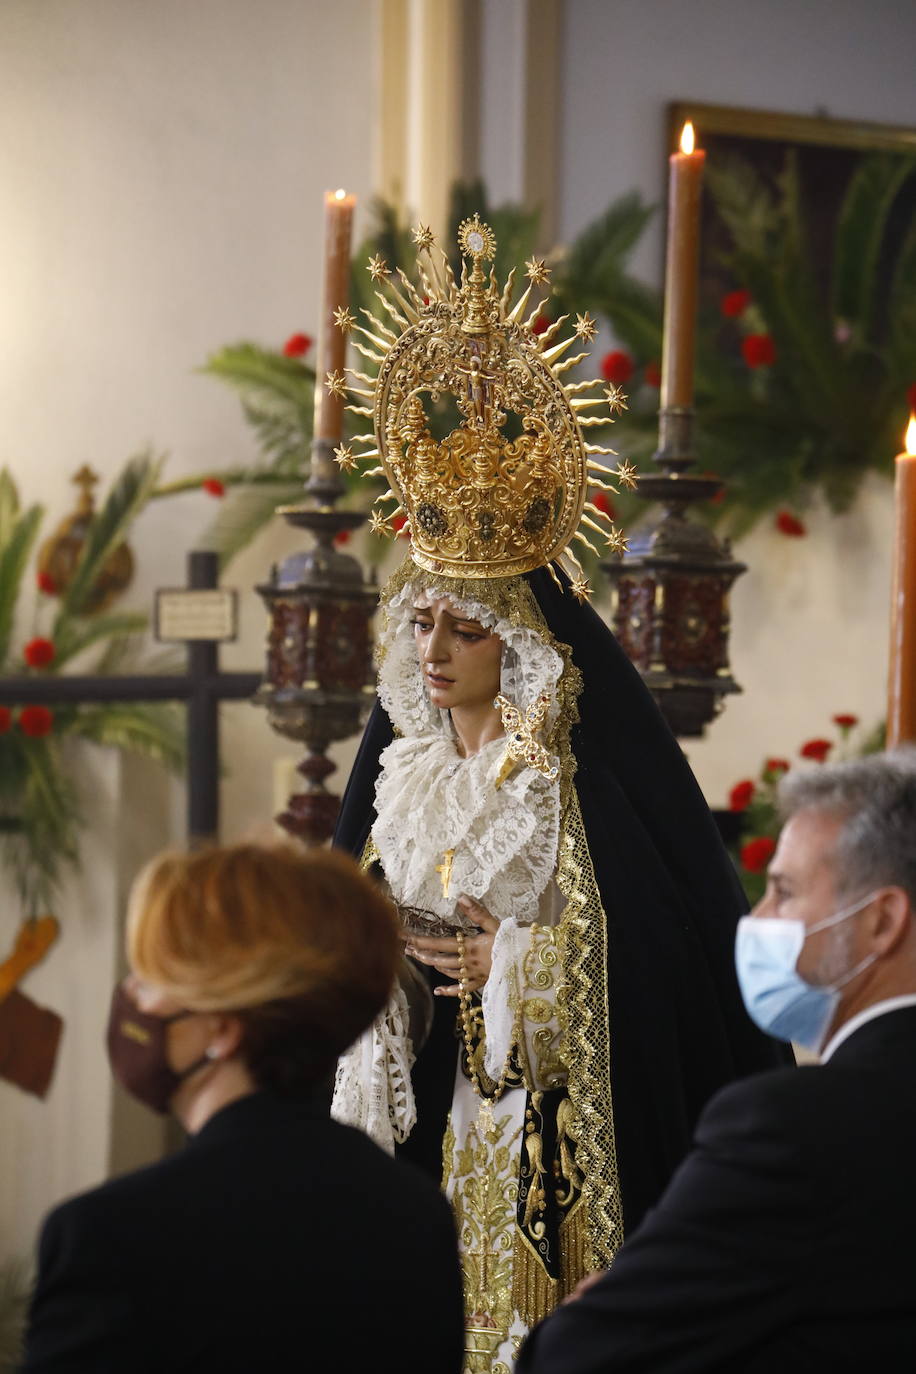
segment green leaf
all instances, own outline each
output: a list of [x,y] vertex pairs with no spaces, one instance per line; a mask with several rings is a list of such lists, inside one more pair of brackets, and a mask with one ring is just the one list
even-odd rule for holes
[[145,613],[123,612],[77,619],[73,617],[66,618],[55,641],[55,668],[59,669],[66,662],[101,641],[118,639],[139,634],[148,627],[148,618]]
[[313,407],[315,380],[314,370],[296,358],[290,358],[250,342],[243,341],[223,348],[209,357],[200,371],[228,384],[241,394],[244,399],[266,413],[290,415],[297,417],[304,427]]
[[19,1367],[22,1356],[25,1327],[32,1286],[29,1273],[29,1266],[25,1260],[10,1260],[0,1265],[0,1374],[14,1374]]
[[833,305],[835,318],[858,324],[863,340],[872,338],[875,321],[878,267],[890,212],[904,184],[916,169],[916,159],[896,155],[876,154],[862,160],[851,179],[839,216],[835,245]]
[[0,663],[7,658],[21,583],[44,512],[42,507],[34,505],[15,520],[6,539],[0,549]]
[[217,515],[197,541],[198,548],[214,551],[219,554],[221,570],[225,568],[234,556],[250,544],[259,532],[275,517],[277,506],[294,502],[303,497],[303,485],[300,481],[294,484],[268,483],[233,488],[222,501]]
[[20,502],[18,490],[14,480],[8,469],[5,467],[0,470],[0,552],[4,548],[11,536],[20,512]]
[[174,772],[179,772],[185,767],[186,751],[183,711],[169,703],[116,703],[111,705],[81,708],[69,729],[69,733],[99,744],[124,749],[153,759]]
[[71,581],[62,597],[53,635],[56,641],[63,633],[67,616],[80,615],[106,562],[116,547],[123,542],[133,521],[148,501],[157,482],[162,460],[154,460],[149,453],[139,455],[128,462],[112,487],[103,506],[94,516]]

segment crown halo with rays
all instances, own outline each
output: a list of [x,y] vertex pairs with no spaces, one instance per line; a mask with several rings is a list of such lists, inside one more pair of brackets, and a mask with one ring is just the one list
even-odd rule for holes
[[[414,230],[420,290],[400,269],[393,275],[379,255],[368,262],[379,310],[365,310],[363,325],[346,309],[336,312],[335,324],[353,337],[354,348],[378,371],[375,376],[355,369],[327,374],[325,385],[336,394],[355,398],[347,408],[373,425],[334,452],[343,469],[376,459],[365,477],[386,477],[390,487],[376,499],[377,507],[394,500],[395,510],[373,510],[371,526],[376,533],[394,535],[392,520],[405,514],[414,563],[431,572],[474,578],[513,576],[545,565],[557,581],[554,561],[570,576],[573,594],[584,601],[592,592],[572,544],[579,541],[598,555],[592,540],[599,535],[610,550],[623,551],[627,543],[607,513],[588,499],[589,488],[612,492],[635,484],[635,470],[624,460],[611,470],[594,459],[615,451],[586,441],[582,431],[608,422],[605,416],[584,413],[599,405],[619,414],[627,397],[600,379],[563,383],[560,378],[589,355],[584,351],[565,356],[574,342],[591,342],[598,328],[589,314],[579,314],[569,336],[557,339],[569,317],[564,315],[539,333],[534,327],[550,293],[532,305],[532,291],[547,284],[550,270],[541,258],[526,262],[527,285],[513,306],[514,268],[500,290],[492,267],[486,276],[481,265],[494,259],[497,239],[477,214],[461,223],[457,237],[463,257],[460,283],[456,280],[448,258],[425,225]],[[434,403],[450,396],[459,420],[440,442],[431,434],[423,397]]]

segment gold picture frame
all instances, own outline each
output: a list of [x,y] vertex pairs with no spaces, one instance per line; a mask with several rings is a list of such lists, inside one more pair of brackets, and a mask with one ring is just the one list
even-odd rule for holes
[[[676,150],[685,121],[693,122],[698,146],[705,150],[708,167],[735,156],[750,164],[757,173],[774,185],[785,167],[787,154],[792,153],[796,159],[806,226],[811,247],[820,254],[824,288],[830,276],[832,246],[843,197],[859,161],[879,151],[913,159],[916,155],[916,128],[717,105],[681,100],[668,105],[668,152]],[[700,251],[700,308],[714,312],[725,293],[743,284],[732,279],[724,265],[730,239],[717,215],[707,189],[702,200]],[[893,217],[902,230],[916,216],[916,178],[912,178],[894,206]],[[893,246],[895,239],[894,219],[888,222],[887,244]]]

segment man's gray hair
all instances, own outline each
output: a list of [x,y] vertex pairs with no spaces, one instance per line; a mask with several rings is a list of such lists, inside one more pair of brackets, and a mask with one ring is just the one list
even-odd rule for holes
[[779,809],[784,822],[802,810],[814,810],[837,816],[843,821],[835,850],[837,894],[857,896],[882,885],[904,888],[916,906],[916,748],[908,746],[887,753],[875,754],[831,765],[786,774],[779,785]]

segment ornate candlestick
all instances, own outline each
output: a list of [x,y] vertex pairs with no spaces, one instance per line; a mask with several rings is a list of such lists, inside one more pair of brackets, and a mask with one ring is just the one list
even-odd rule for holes
[[359,528],[367,518],[364,513],[334,509],[345,488],[332,454],[342,441],[342,407],[338,386],[325,387],[324,377],[330,363],[335,377],[342,365],[346,342],[341,320],[347,316],[350,231],[354,199],[340,192],[326,196],[326,246],[323,310],[316,375],[315,426],[305,504],[282,507],[277,512],[294,526],[312,532],[314,547],[293,555],[272,569],[269,581],[257,588],[270,613],[265,676],[253,700],[267,708],[270,724],[280,735],[306,743],[309,751],[297,770],[306,780],[306,791],[293,795],[276,822],[308,844],[321,844],[332,834],[340,799],[326,789],[325,780],[337,768],[324,752],[331,743],[357,733],[373,697],[373,674],[369,623],[376,604],[376,587],[365,581],[359,561],[334,547],[336,535]]
[[686,512],[691,503],[710,499],[722,486],[715,477],[687,473],[693,462],[693,409],[686,407],[669,407],[660,412],[659,448],[653,458],[661,473],[641,474],[636,481],[639,497],[661,503],[661,512],[651,515],[630,534],[628,551],[620,558],[601,564],[615,589],[613,627],[618,640],[641,673],[676,737],[702,737],[706,726],[723,708],[725,695],[742,690],[732,678],[728,658],[729,590],[747,566],[733,559],[729,541],[720,541],[708,526],[688,519]]

